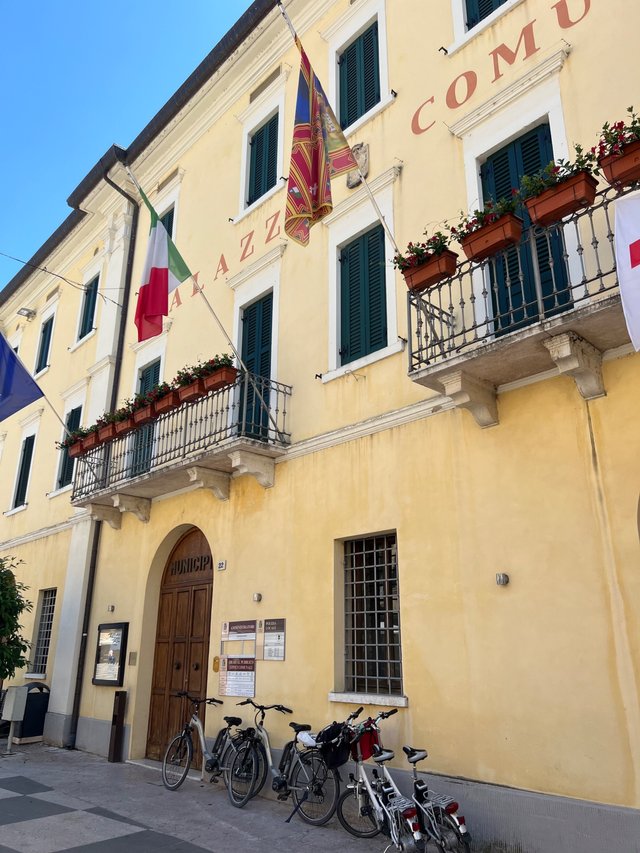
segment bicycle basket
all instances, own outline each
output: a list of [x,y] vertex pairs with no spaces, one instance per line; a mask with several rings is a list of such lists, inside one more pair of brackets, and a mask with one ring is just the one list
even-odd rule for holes
[[355,742],[351,744],[351,756],[354,761],[360,760],[368,760],[374,753],[374,747],[380,745],[380,740],[378,731],[373,728],[365,728]]
[[325,763],[329,769],[337,769],[348,761],[350,753],[349,737],[342,724],[334,722],[323,729],[316,735],[316,744]]

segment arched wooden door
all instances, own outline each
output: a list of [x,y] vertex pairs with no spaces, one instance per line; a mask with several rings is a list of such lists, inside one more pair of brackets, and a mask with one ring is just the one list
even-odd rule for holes
[[[161,759],[168,742],[183,726],[192,706],[186,700],[175,697],[177,691],[187,690],[191,695],[203,697],[206,690],[213,575],[212,556],[207,542],[201,531],[193,530],[185,535],[173,549],[164,571],[160,593],[146,756],[153,759]],[[194,742],[194,766],[200,766],[201,753],[198,742]],[[200,707],[200,717],[204,719],[205,705]]]

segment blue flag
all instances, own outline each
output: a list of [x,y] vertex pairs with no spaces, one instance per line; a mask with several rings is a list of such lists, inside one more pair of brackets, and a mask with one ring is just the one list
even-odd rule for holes
[[18,357],[4,337],[0,333],[0,421],[4,420],[40,397],[45,395],[32,377],[24,367]]

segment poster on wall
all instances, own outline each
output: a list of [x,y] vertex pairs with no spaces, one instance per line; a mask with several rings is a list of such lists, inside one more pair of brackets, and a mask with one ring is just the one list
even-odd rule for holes
[[122,686],[124,674],[124,666],[126,651],[128,623],[110,623],[98,625],[98,636],[94,669],[92,684],[106,686]]
[[283,661],[285,658],[285,649],[286,619],[266,619],[258,621],[257,657],[264,660]]
[[243,640],[255,641],[256,637],[256,620],[244,620],[240,621],[231,621],[222,623],[222,632],[221,639],[223,642],[230,641],[245,641]]
[[219,694],[223,696],[244,697],[252,698],[255,694],[255,657],[241,657],[222,655],[220,659],[219,670]]

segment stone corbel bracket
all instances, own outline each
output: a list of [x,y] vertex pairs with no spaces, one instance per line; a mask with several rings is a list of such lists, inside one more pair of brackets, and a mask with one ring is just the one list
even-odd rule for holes
[[450,398],[456,407],[468,409],[480,427],[484,428],[494,426],[499,423],[495,387],[489,383],[473,377],[461,370],[455,370],[438,377],[445,395]]
[[121,512],[130,512],[136,516],[142,523],[146,523],[150,520],[151,502],[149,499],[120,494],[116,494],[112,498],[115,508]]
[[216,498],[221,501],[225,501],[229,499],[230,491],[230,475],[223,472],[220,472],[195,466],[186,470],[191,484],[201,488],[209,489]]
[[229,454],[234,473],[240,475],[245,474],[249,474],[255,477],[258,483],[265,488],[269,488],[273,486],[275,481],[275,463],[273,459],[245,450],[236,450]]
[[546,339],[543,343],[561,374],[570,375],[574,380],[579,392],[584,399],[588,400],[606,396],[602,373],[602,353],[574,332],[568,332]]
[[96,504],[89,504],[89,510],[91,519],[97,521],[105,521],[114,529],[120,529],[121,525],[122,515],[121,511],[113,507]]

